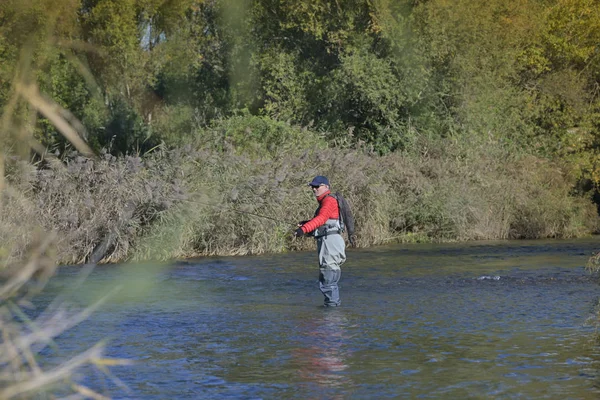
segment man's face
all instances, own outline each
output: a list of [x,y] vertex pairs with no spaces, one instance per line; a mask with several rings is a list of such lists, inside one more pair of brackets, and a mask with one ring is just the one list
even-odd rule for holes
[[311,186],[313,193],[317,198],[319,197],[329,190],[329,187],[326,185],[322,185],[318,186]]

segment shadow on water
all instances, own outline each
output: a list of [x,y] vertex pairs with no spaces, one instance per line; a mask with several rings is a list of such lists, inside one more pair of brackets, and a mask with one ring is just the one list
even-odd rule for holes
[[[90,302],[118,283],[122,288],[117,296],[89,320],[56,342],[62,354],[78,351],[108,336],[108,355],[138,360],[135,366],[116,370],[116,374],[132,391],[126,392],[109,381],[101,381],[93,372],[83,381],[93,387],[106,385],[115,398],[217,398],[507,398],[598,398],[600,354],[593,340],[595,328],[585,322],[594,314],[599,289],[596,281],[583,268],[591,252],[598,249],[594,240],[391,246],[350,252],[340,283],[343,306],[337,309],[323,309],[317,283],[318,273],[313,252],[254,257],[201,259],[164,266],[98,267],[80,291],[70,294],[75,301]],[[52,284],[50,292],[64,291],[77,276],[77,268],[63,268]]]

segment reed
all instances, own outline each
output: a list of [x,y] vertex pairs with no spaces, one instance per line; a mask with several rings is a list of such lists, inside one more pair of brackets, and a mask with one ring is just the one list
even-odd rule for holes
[[[45,206],[31,213],[46,229],[60,232],[59,255],[62,262],[85,262],[110,231],[116,239],[108,248],[104,262],[156,259],[164,260],[210,255],[242,255],[311,249],[315,244],[307,239],[293,240],[290,235],[296,222],[310,217],[317,205],[305,183],[316,174],[328,175],[335,190],[342,192],[354,206],[359,246],[369,246],[396,242],[579,237],[595,231],[599,224],[591,200],[571,194],[572,181],[552,162],[532,156],[513,154],[498,145],[484,143],[466,148],[460,143],[442,145],[429,142],[426,155],[421,151],[398,153],[381,156],[362,150],[335,148],[282,152],[253,158],[234,149],[194,148],[160,149],[141,157],[106,157],[97,161],[81,158],[67,160],[67,169],[49,167],[33,175],[30,203]],[[125,222],[122,217],[125,204],[132,204],[135,210]]]
[[[39,167],[25,161],[32,150],[37,151],[42,158],[57,171],[66,169],[61,162],[46,154],[44,148],[35,142],[33,130],[38,113],[46,117],[72,144],[82,154],[92,158],[93,154],[81,136],[83,127],[70,113],[43,95],[27,73],[28,68],[20,68],[13,83],[13,94],[2,111],[0,130],[0,222],[0,237],[3,243],[0,249],[0,330],[2,337],[0,344],[0,399],[53,397],[57,394],[71,394],[76,398],[105,399],[105,396],[72,380],[73,374],[85,365],[90,365],[105,373],[119,385],[119,380],[112,376],[108,368],[113,365],[128,365],[129,361],[106,358],[103,354],[104,346],[100,343],[70,359],[61,360],[57,365],[43,368],[41,352],[50,346],[56,346],[54,339],[67,330],[86,319],[106,298],[87,308],[75,307],[62,298],[57,298],[44,309],[35,308],[32,299],[42,291],[57,268],[57,237],[54,230],[44,230],[40,222],[40,212],[45,212],[43,204],[35,203],[33,180],[40,171]],[[57,188],[66,201],[65,192]],[[24,59],[28,58],[28,52],[24,51]]]

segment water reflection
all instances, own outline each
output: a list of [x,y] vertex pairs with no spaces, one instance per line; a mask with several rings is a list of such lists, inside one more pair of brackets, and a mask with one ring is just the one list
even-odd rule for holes
[[293,359],[300,378],[312,389],[314,384],[321,388],[330,389],[344,388],[346,393],[352,385],[352,381],[346,371],[349,367],[347,360],[350,354],[348,343],[351,337],[348,331],[348,320],[341,309],[318,309],[301,327],[303,336],[309,343],[293,351]]

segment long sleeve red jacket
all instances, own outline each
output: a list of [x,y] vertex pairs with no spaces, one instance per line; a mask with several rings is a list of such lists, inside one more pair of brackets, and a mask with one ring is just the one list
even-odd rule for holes
[[330,191],[328,191],[323,194],[317,198],[319,204],[319,208],[317,209],[315,217],[310,220],[304,224],[301,228],[305,234],[309,233],[313,231],[319,227],[325,224],[328,219],[339,219],[339,209],[337,201],[333,196],[330,196]]

